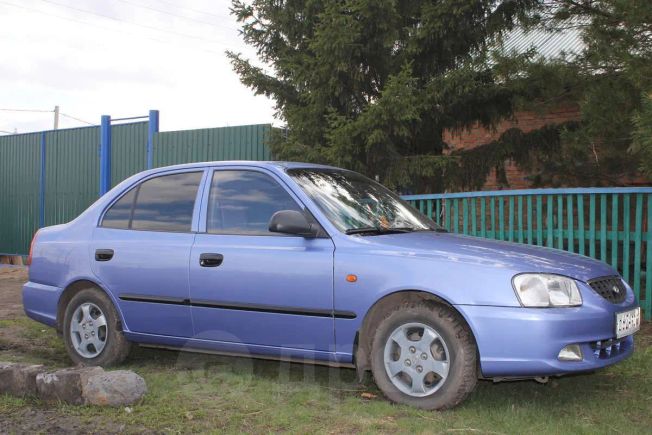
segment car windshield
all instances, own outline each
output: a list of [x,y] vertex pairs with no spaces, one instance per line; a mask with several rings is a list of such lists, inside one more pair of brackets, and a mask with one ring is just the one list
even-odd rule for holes
[[348,234],[368,235],[420,231],[445,231],[430,219],[423,215],[387,188],[355,172],[336,169],[304,169],[291,169],[287,172],[317,205],[335,227]]

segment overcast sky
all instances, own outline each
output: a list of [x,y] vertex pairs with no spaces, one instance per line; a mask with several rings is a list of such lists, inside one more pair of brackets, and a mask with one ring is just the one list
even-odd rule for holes
[[[59,104],[61,112],[88,122],[98,123],[102,114],[120,117],[143,115],[151,108],[161,111],[161,130],[171,130],[262,123],[280,123],[273,118],[273,102],[243,86],[227,61],[224,51],[230,49],[253,58],[253,51],[240,40],[234,18],[229,13],[230,0],[0,0],[0,109],[22,109],[51,110]],[[0,130],[24,132],[52,129],[53,113],[11,112],[0,110]],[[86,124],[61,116],[60,128],[82,126]]]

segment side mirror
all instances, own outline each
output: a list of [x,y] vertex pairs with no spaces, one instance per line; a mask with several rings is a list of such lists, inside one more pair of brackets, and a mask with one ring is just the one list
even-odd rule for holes
[[300,212],[293,210],[280,210],[271,217],[269,224],[269,231],[279,233],[295,235],[306,237],[315,237],[317,232],[308,221],[305,215]]

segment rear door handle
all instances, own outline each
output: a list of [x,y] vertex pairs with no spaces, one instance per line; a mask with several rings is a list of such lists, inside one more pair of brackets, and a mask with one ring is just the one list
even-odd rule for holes
[[200,266],[205,267],[216,267],[221,265],[223,261],[223,255],[216,253],[202,253],[200,255],[199,262]]
[[111,260],[113,258],[114,252],[112,249],[97,249],[95,252],[95,259],[96,261],[100,261],[102,262]]

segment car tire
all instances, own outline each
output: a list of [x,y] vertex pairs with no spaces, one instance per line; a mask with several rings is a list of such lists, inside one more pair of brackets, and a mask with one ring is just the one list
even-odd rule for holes
[[459,314],[447,306],[424,301],[419,303],[407,302],[389,310],[378,324],[371,346],[371,367],[375,382],[386,397],[393,402],[430,410],[449,409],[461,403],[475,388],[478,376],[477,370],[477,350],[473,336],[466,324]]
[[80,291],[72,298],[66,307],[64,315],[63,332],[64,342],[67,352],[75,364],[86,366],[112,366],[121,363],[128,355],[130,348],[130,343],[123,335],[119,316],[112,302],[106,294],[97,288],[88,288]]

